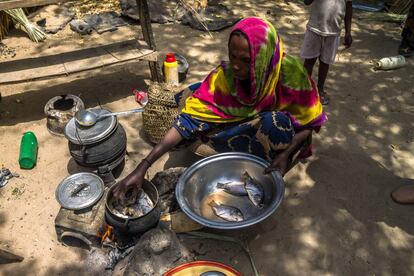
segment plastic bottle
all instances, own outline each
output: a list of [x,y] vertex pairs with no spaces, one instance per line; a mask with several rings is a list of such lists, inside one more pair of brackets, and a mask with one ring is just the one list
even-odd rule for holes
[[37,157],[38,144],[37,139],[34,133],[30,131],[24,133],[21,140],[20,149],[19,160],[20,168],[25,169],[31,169],[36,165]]
[[375,69],[380,70],[386,70],[395,69],[404,66],[406,63],[405,57],[401,55],[396,56],[383,58],[376,62],[375,65]]
[[148,103],[148,93],[144,91],[140,91],[136,89],[134,89],[133,92],[134,93],[136,102],[140,103],[143,107],[144,106]]
[[178,63],[175,57],[174,53],[167,53],[166,58],[164,62],[164,74],[165,82],[170,84],[177,85],[178,85],[179,81],[178,72]]

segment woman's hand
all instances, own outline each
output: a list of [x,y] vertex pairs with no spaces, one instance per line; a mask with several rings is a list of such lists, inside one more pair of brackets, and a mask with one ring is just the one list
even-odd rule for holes
[[287,172],[289,161],[289,156],[298,149],[299,146],[311,135],[312,131],[311,129],[303,129],[295,134],[289,147],[279,154],[276,157],[271,164],[265,170],[265,174],[267,174],[271,172],[271,171],[278,170],[282,175],[282,176]]
[[130,174],[126,177],[116,184],[116,186],[113,191],[113,196],[120,204],[124,206],[134,203],[140,191],[144,181],[145,171],[143,174],[138,166],[137,170]]
[[115,185],[113,196],[116,200],[125,206],[127,203],[131,203],[135,202],[136,198],[139,193],[144,182],[144,178],[147,171],[152,164],[161,156],[179,143],[183,139],[180,134],[175,128],[171,128],[166,134],[160,143],[157,144],[146,158],[143,159],[143,160],[134,171],[125,178]]
[[280,153],[273,161],[265,170],[265,174],[271,173],[272,171],[276,170],[280,172],[283,177],[287,171],[289,158],[289,155],[288,155],[285,150],[284,152]]

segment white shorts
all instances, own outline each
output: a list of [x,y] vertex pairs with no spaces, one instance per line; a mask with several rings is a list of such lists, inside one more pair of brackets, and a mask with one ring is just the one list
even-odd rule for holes
[[323,62],[327,64],[331,64],[334,62],[339,45],[340,41],[340,36],[322,36],[315,33],[309,30],[306,30],[303,43],[301,49],[300,57],[304,59],[308,59],[319,58]]

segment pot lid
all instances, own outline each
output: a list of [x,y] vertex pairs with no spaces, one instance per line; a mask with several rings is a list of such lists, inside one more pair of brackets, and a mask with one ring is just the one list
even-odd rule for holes
[[[117,124],[116,116],[110,116],[97,121],[93,126],[87,127],[80,126],[75,120],[75,118],[70,119],[65,128],[65,137],[71,142],[75,144],[82,145],[86,145],[95,143],[100,141],[104,139],[113,132]],[[110,113],[110,111],[103,109],[87,109],[99,115]]]
[[101,198],[104,192],[104,183],[100,177],[92,173],[84,172],[80,173],[74,174],[64,179],[58,186],[56,190],[56,198],[62,207],[67,209],[76,210],[84,209],[93,205]]

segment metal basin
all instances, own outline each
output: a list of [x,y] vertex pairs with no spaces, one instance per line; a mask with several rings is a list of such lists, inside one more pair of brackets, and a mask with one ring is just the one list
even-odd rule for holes
[[[191,218],[195,221],[207,227],[219,229],[239,229],[253,225],[265,219],[276,211],[282,200],[284,193],[284,182],[282,176],[277,171],[267,175],[264,174],[264,169],[268,166],[268,162],[256,156],[249,154],[236,152],[219,154],[200,160],[186,170],[179,180],[176,189],[176,196],[181,209]],[[263,186],[264,192],[264,203],[262,208],[254,206],[247,196],[237,196],[231,195],[216,187],[218,182],[240,181],[242,175],[246,170],[257,182]],[[213,200],[219,203],[236,207],[240,209],[244,216],[244,220],[240,222],[229,222],[222,219],[215,215],[209,203]]]

